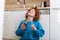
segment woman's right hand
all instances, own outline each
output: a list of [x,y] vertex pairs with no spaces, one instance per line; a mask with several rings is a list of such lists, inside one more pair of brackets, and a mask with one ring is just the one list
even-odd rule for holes
[[23,31],[26,27],[26,24],[25,23],[21,25],[23,26],[21,27]]

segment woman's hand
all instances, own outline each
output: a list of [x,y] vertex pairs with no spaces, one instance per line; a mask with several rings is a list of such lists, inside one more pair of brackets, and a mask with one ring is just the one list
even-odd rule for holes
[[22,24],[22,29],[23,31],[26,27],[26,24],[24,24],[26,23]]
[[33,23],[32,28],[35,32],[36,28]]

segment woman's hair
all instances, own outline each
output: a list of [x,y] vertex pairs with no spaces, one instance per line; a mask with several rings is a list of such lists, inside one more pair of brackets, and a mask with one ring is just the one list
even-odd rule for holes
[[37,7],[34,7],[30,8],[27,12],[25,16],[26,20],[28,17],[28,13],[31,9],[35,9],[35,17],[33,18],[34,22],[35,20],[39,20],[40,18],[40,13],[38,8]]

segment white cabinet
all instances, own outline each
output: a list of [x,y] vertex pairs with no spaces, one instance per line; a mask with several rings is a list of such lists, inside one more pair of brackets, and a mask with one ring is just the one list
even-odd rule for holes
[[[60,10],[54,10],[54,9],[51,9],[51,12],[50,12],[51,14],[50,14],[50,38],[51,40],[60,40],[60,22],[59,21],[60,21],[60,19],[59,19],[60,18],[58,14],[60,14]],[[59,17],[59,18],[58,18]]]
[[50,0],[50,7],[53,8],[60,8],[60,0]]

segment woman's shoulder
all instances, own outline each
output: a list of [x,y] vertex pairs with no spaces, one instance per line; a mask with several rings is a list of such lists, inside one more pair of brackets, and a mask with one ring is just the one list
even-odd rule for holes
[[41,25],[42,24],[40,20],[37,20],[33,22],[38,25],[40,24]]
[[33,22],[40,23],[40,20],[36,20]]
[[21,21],[19,22],[22,23],[23,23],[27,20],[23,20]]

